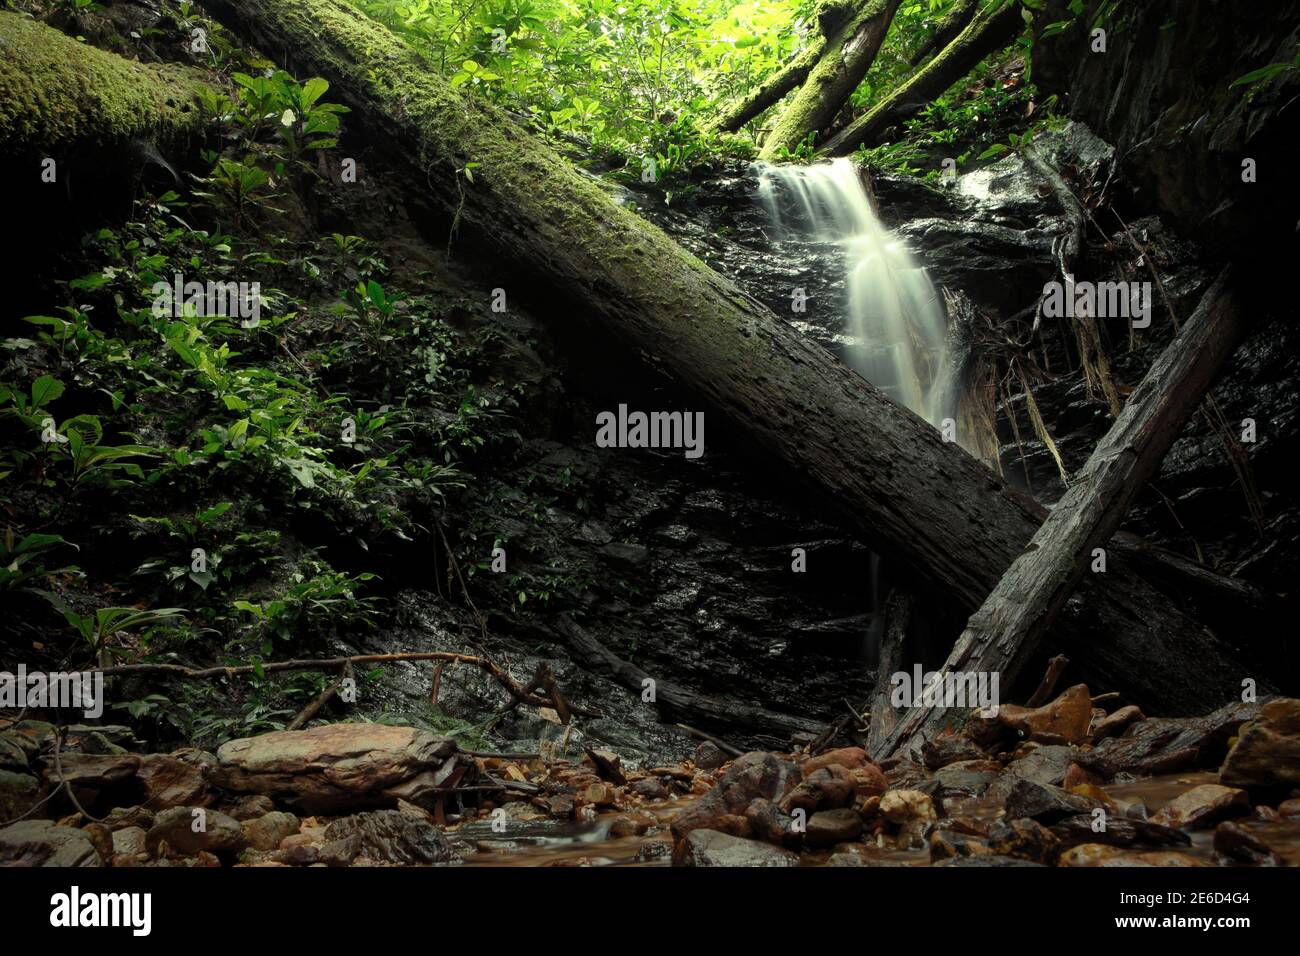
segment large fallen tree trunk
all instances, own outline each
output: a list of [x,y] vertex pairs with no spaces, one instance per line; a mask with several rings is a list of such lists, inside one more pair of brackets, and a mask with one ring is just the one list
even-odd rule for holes
[[[420,56],[342,0],[209,0],[208,6],[267,53],[333,83],[332,94],[353,108],[352,118],[412,186],[413,200],[425,199],[459,222],[464,241],[476,241],[486,267],[500,269],[498,284],[518,300],[557,303],[552,320],[561,326],[597,327],[675,378],[681,390],[703,401],[733,427],[733,440],[766,451],[826,494],[873,547],[967,611],[979,606],[1040,525],[1034,506],[919,418],[894,404],[834,357],[633,213],[616,205],[601,189],[489,105],[460,97]],[[1166,713],[1195,713],[1232,690],[1233,651],[1144,581],[1119,570],[1089,584],[1061,627],[1062,650],[1099,686],[1122,687],[1137,702]],[[477,162],[473,183],[459,173]]]
[[146,66],[78,42],[43,23],[15,13],[0,12],[0,156],[60,157],[74,147],[80,154],[106,148],[120,148],[138,137],[168,141],[191,135],[199,126],[198,92],[201,85],[198,72],[174,65]]
[[[1095,559],[1095,553],[1116,531],[1139,492],[1154,473],[1243,336],[1248,320],[1233,288],[1231,270],[1225,268],[1202,299],[1196,311],[1147,372],[1109,431],[1097,445],[1086,465],[991,594],[971,618],[938,675],[999,674],[1001,687],[1009,687],[1014,681]],[[876,756],[886,757],[901,747],[915,747],[938,732],[953,713],[946,706],[915,706],[892,728]]]
[[819,62],[812,68],[804,84],[784,109],[764,144],[761,157],[768,160],[779,158],[783,149],[792,152],[812,133],[826,131],[849,97],[861,82],[873,62],[892,22],[900,0],[862,0],[848,20],[828,40]]
[[891,127],[914,116],[988,56],[1011,43],[1025,27],[1019,0],[1007,0],[1001,6],[980,11],[946,48],[904,84],[861,116],[822,144],[822,152],[832,156],[845,155],[864,145],[875,146],[881,135]]
[[815,43],[798,54],[790,63],[767,79],[748,95],[725,104],[709,124],[709,128],[729,132],[737,132],[747,123],[778,102],[790,92],[804,82],[812,69],[821,58],[825,43]]

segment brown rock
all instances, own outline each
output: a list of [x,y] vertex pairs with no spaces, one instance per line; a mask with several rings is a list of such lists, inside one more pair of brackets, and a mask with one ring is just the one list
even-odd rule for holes
[[778,802],[783,812],[791,813],[796,809],[801,809],[810,814],[822,809],[835,809],[851,805],[856,792],[857,781],[850,772],[836,763],[815,770]]
[[794,787],[799,778],[798,770],[791,764],[770,753],[755,751],[736,759],[717,785],[677,813],[672,820],[671,829],[678,842],[693,829],[707,829],[734,834],[748,833],[750,827],[743,813],[757,797],[778,801]]
[[858,840],[863,832],[862,818],[852,808],[840,808],[816,812],[808,819],[805,837],[805,842],[812,847],[826,847]]
[[1225,817],[1244,815],[1250,811],[1250,801],[1245,791],[1212,784],[1206,784],[1189,789],[1151,816],[1152,822],[1181,829],[1198,829],[1212,826]]
[[82,831],[91,842],[102,860],[107,861],[111,860],[115,851],[113,833],[106,825],[96,822],[90,822],[82,827]]
[[931,770],[937,770],[956,762],[988,759],[988,753],[970,738],[960,734],[945,733],[926,741],[921,752],[924,765]]
[[256,850],[267,851],[279,848],[284,839],[298,833],[300,829],[300,820],[293,814],[280,811],[273,811],[256,819],[242,822],[242,828],[249,845]]
[[1132,724],[1146,718],[1141,709],[1134,705],[1130,705],[1120,708],[1100,721],[1093,730],[1092,735],[1093,740],[1097,741],[1110,737],[1118,737]]
[[600,807],[606,807],[613,806],[615,802],[615,789],[605,782],[596,782],[588,785],[583,793],[583,800],[588,804]]
[[857,747],[849,747],[828,751],[807,759],[799,766],[805,779],[817,770],[836,764],[846,770],[853,770],[861,767],[874,766],[864,749]]
[[673,866],[711,867],[792,867],[799,865],[799,856],[789,851],[766,843],[738,838],[721,832],[705,829],[695,829],[688,833],[676,846],[673,855]]
[[758,798],[753,801],[745,811],[745,817],[749,824],[750,830],[755,837],[796,851],[802,844],[804,836],[803,829],[796,827],[794,818],[784,813],[773,801],[763,798]]
[[128,826],[111,832],[112,846],[114,865],[120,865],[116,862],[119,857],[129,858],[133,861],[141,861],[147,858],[146,831],[136,826]]
[[1012,726],[1023,726],[1027,728],[1031,739],[1059,739],[1069,742],[1077,742],[1086,739],[1091,722],[1092,708],[1089,689],[1086,685],[1078,684],[1069,688],[1054,700],[1038,708],[1028,709],[1011,705],[1001,705],[997,719]]
[[245,848],[247,843],[240,823],[220,811],[202,808],[174,807],[156,814],[153,826],[147,833],[146,844],[150,854],[157,854],[161,843],[165,843],[171,852],[192,856],[205,851],[230,858]]
[[670,796],[669,792],[657,778],[648,777],[630,784],[632,791],[648,800],[666,800]]
[[267,796],[260,794],[252,794],[239,797],[223,810],[233,818],[242,822],[259,818],[276,810],[274,802]]
[[325,830],[326,843],[319,848],[322,861],[329,863],[331,854],[337,852],[338,858],[349,862],[357,856],[363,856],[373,861],[400,864],[426,864],[456,862],[460,859],[443,832],[435,825],[406,815],[396,810],[383,810],[357,814],[332,821]]
[[1233,860],[1254,865],[1279,866],[1286,862],[1269,824],[1252,824],[1234,821],[1224,821],[1215,829],[1213,845],[1217,852]]
[[1201,766],[1216,766],[1221,763],[1231,737],[1235,736],[1242,724],[1258,715],[1259,705],[1239,702],[1227,705],[1205,716],[1190,718],[1147,719],[1131,724],[1121,737],[1100,740],[1092,750],[1079,753],[1076,760],[1081,766],[1108,781],[1121,772],[1142,776],[1174,772]]
[[88,835],[76,828],[59,826],[48,821],[38,820],[23,820],[0,829],[0,865],[11,865],[41,867],[98,867],[103,865],[103,861]]
[[563,820],[570,820],[574,817],[576,806],[572,795],[558,794],[550,797],[547,802],[549,812],[553,817]]
[[336,813],[369,806],[393,807],[399,797],[417,802],[417,793],[435,787],[455,769],[455,742],[415,728],[359,723],[323,725],[300,731],[282,731],[225,743],[217,752],[218,766],[212,774],[213,783],[228,791],[264,794],[310,813]]
[[1241,728],[1236,744],[1228,754],[1220,773],[1221,782],[1228,787],[1300,786],[1300,698],[1274,698],[1263,705],[1259,717]]
[[1009,819],[996,820],[989,828],[988,844],[992,852],[1001,855],[1026,859],[1046,863],[1054,859],[1059,847],[1059,841],[1050,829],[1030,819]]
[[927,794],[914,790],[890,790],[881,797],[880,812],[890,823],[903,824],[911,820],[917,820],[925,822],[934,821],[937,816],[932,798]]
[[1195,856],[1175,851],[1134,851],[1097,843],[1088,843],[1073,847],[1063,853],[1058,860],[1058,865],[1068,867],[1204,867],[1214,864]]
[[696,750],[693,759],[694,766],[701,770],[714,770],[726,763],[730,758],[724,751],[710,741],[702,741]]
[[1279,817],[1289,819],[1300,818],[1300,798],[1294,798],[1283,801],[1276,807]]
[[104,823],[112,831],[130,827],[137,827],[146,831],[152,826],[155,815],[153,811],[142,806],[136,806],[128,808],[113,808],[104,819]]
[[618,838],[643,835],[651,828],[657,824],[657,819],[652,815],[644,812],[619,814],[610,822],[609,837]]
[[993,852],[985,842],[977,837],[948,829],[933,829],[927,841],[931,862],[934,863],[940,860],[963,857],[991,856]]
[[143,785],[146,797],[145,803],[156,812],[178,806],[209,807],[216,803],[217,795],[206,779],[205,772],[216,764],[215,756],[201,751],[185,750],[173,755],[153,754],[140,756],[136,775]]

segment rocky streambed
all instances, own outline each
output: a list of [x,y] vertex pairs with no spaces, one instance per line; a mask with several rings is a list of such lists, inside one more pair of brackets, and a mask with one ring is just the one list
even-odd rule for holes
[[1300,866],[1300,700],[1232,704],[1197,718],[1147,719],[1136,707],[1097,707],[1084,685],[1074,685],[1040,708],[1002,706],[996,716],[970,715],[961,732],[938,737],[916,754],[875,763],[858,747],[792,752],[752,751],[733,758],[709,741],[680,763],[632,766],[610,751],[488,755],[460,750],[454,741],[416,729],[378,724],[328,724],[228,742],[214,754],[190,749],[162,755],[131,753],[126,728],[71,728],[60,738],[52,726],[26,719],[0,729],[0,794],[6,814],[28,814],[0,831],[0,863],[22,866],[568,866],[647,865],[773,867],[812,866]]

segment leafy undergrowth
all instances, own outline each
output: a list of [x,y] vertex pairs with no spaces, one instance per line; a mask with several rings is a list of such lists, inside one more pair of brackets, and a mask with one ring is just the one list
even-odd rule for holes
[[[136,201],[130,219],[86,234],[76,259],[82,274],[39,278],[56,291],[43,314],[22,316],[18,332],[0,344],[0,594],[6,607],[0,640],[16,658],[62,670],[141,661],[233,665],[337,654],[388,622],[390,592],[413,583],[445,590],[491,552],[492,529],[481,508],[484,494],[517,497],[520,511],[544,517],[545,501],[497,479],[521,441],[514,415],[525,387],[499,374],[502,333],[482,318],[484,304],[430,271],[390,270],[384,242],[340,233],[314,235],[312,210],[337,184],[328,173],[345,109],[329,102],[325,80],[299,80],[234,47],[224,47],[204,104],[215,148],[202,155],[205,174]],[[215,742],[280,727],[334,677],[317,671],[268,676],[259,670],[248,681],[226,681],[218,694],[209,683],[152,683],[137,677],[110,689],[107,718],[130,723],[148,739]],[[544,567],[536,578],[514,571],[510,613],[521,613],[527,598],[579,583]],[[429,714],[435,729],[466,734],[467,726]]]

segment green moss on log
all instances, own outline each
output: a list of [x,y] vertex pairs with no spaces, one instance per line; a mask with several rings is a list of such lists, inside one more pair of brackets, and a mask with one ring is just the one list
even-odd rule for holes
[[141,137],[171,141],[197,128],[201,118],[196,99],[201,85],[198,72],[178,66],[146,66],[78,42],[44,24],[15,13],[0,13],[0,151],[11,154],[27,151],[50,155],[75,144],[80,149],[108,147]]

